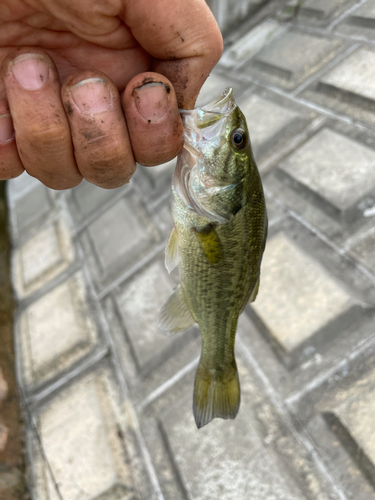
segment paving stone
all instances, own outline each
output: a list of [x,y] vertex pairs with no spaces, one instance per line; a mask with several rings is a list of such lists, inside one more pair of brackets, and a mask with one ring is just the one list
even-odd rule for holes
[[361,356],[352,362],[341,363],[341,369],[335,373],[319,388],[312,394],[299,403],[301,408],[315,407],[316,415],[310,417],[309,423],[304,422],[304,426],[315,441],[317,449],[323,458],[331,474],[338,478],[348,498],[355,498],[359,500],[375,500],[374,480],[375,476],[374,471],[373,419],[371,417],[373,411],[375,382],[374,359],[374,345],[368,345],[365,356]]
[[327,0],[304,0],[302,3],[299,14],[303,15],[314,16],[318,18],[326,18],[337,12],[340,8],[349,4],[349,0],[331,0],[327,2]]
[[228,67],[235,66],[251,58],[258,52],[268,43],[274,38],[278,37],[285,33],[289,29],[284,25],[280,24],[277,20],[268,19],[255,27],[242,37],[225,51],[220,61],[223,66]]
[[140,372],[146,374],[159,365],[180,348],[184,345],[183,337],[191,337],[189,332],[178,335],[172,338],[163,336],[157,329],[157,323],[160,310],[171,294],[176,283],[169,276],[162,261],[157,260],[136,276],[126,285],[116,297],[118,308],[134,354],[136,363]]
[[35,187],[40,186],[40,182],[35,178],[31,176],[25,171],[21,175],[16,178],[7,181],[7,191],[8,199],[13,206],[17,199],[21,198],[28,192],[34,189]]
[[[142,368],[139,363],[137,354],[133,346],[133,342],[126,330],[116,295],[122,293],[122,289],[117,289],[102,301],[104,313],[110,326],[117,356],[126,380],[128,393],[137,409],[142,408],[149,400],[154,398],[153,394],[162,386],[197,359],[200,353],[201,347],[200,333],[198,327],[192,327],[187,333],[168,338],[168,343],[164,343],[165,338],[157,332],[151,340],[155,350],[155,357],[149,359],[149,363]],[[160,350],[157,346],[159,341],[163,342],[164,348]]]
[[375,36],[375,4],[374,0],[369,0],[361,5],[356,9],[349,14],[343,21],[342,25],[339,27],[338,32],[347,34],[360,36],[362,39],[364,35],[365,36],[373,40]]
[[[62,391],[37,413],[37,424],[44,452],[64,500],[86,500],[96,499],[114,500],[120,498],[124,500],[131,500],[139,498],[136,494],[126,451],[121,440],[119,412],[124,410],[119,404],[115,383],[108,369],[101,368],[98,372],[91,373]],[[45,470],[37,485],[36,498],[58,498],[50,477]],[[33,462],[34,470],[41,466],[40,459]]]
[[[263,174],[264,184],[270,198],[275,198],[279,204],[284,205],[317,228],[339,248],[346,249],[353,245],[352,240],[358,241],[360,236],[371,230],[375,201],[375,195],[374,190],[368,190],[363,193],[364,197],[351,207],[341,210],[330,202],[318,188],[314,192],[303,178],[301,183],[295,179],[293,169],[288,173],[282,169],[284,162],[289,160],[301,146],[305,147],[309,142],[319,131],[330,130],[342,138],[348,138],[350,142],[349,147],[353,142],[358,146],[363,146],[373,151],[375,147],[374,136],[371,131],[365,131],[363,127],[331,119],[322,120],[317,119],[317,127],[306,127],[296,139],[288,142],[279,157],[276,153],[259,165]],[[331,168],[341,177],[342,175],[334,160]],[[356,164],[354,170],[359,175]],[[307,178],[313,175],[307,172]],[[328,148],[330,151],[332,146],[328,144]],[[340,152],[336,150],[336,154],[340,156]],[[329,187],[334,190],[333,184]],[[315,178],[312,184],[316,184]],[[299,168],[296,163],[295,169]],[[264,175],[267,170],[268,174]]]
[[125,200],[121,199],[117,204],[102,215],[93,223],[90,225],[89,230],[101,268],[104,270],[108,267],[113,267],[118,259],[127,254],[136,254],[139,247],[144,247],[149,241],[148,235],[144,231],[135,214],[128,206]]
[[252,306],[267,327],[271,335],[282,347],[286,352],[291,351],[308,339],[339,315],[345,312],[351,305],[350,297],[329,275],[320,265],[303,252],[287,237],[281,233],[275,236],[268,241],[262,265],[261,286],[257,299]]
[[[306,78],[318,70],[326,63],[333,58],[338,49],[343,43],[337,39],[328,39],[310,34],[291,31],[272,41],[255,56],[252,63],[247,68],[251,76],[255,69],[267,83],[274,82],[287,89],[293,89]],[[306,58],[306,53],[309,53],[310,58]]]
[[142,177],[147,178],[147,185],[144,184],[138,175],[137,179],[140,185],[144,199],[148,201],[156,199],[159,197],[164,195],[170,189],[172,178],[176,163],[176,159],[174,159],[164,164],[152,167],[144,167],[140,165],[136,168],[141,171]]
[[163,238],[165,239],[168,238],[173,227],[173,221],[171,211],[171,201],[169,196],[168,198],[154,208],[154,219],[156,222]]
[[307,89],[303,93],[304,98],[314,101],[321,105],[328,107],[339,113],[347,115],[357,121],[364,123],[372,128],[375,128],[375,95],[374,72],[375,53],[369,48],[364,47],[356,50],[339,63],[331,70],[326,73],[318,82],[313,84]]
[[241,110],[246,116],[250,134],[251,141],[255,159],[261,158],[278,143],[286,128],[290,127],[293,128],[302,118],[294,111],[283,107],[269,100],[263,99],[254,93],[241,103]]
[[228,31],[231,27],[235,27],[248,16],[256,12],[262,5],[266,3],[266,0],[245,0],[241,2],[233,0],[219,0],[221,1],[208,0],[207,3],[212,11],[217,21],[222,32]]
[[375,408],[375,385],[366,387],[358,394],[334,410],[333,415],[337,418],[340,423],[346,430],[357,448],[357,459],[372,477],[375,486],[375,432],[373,416]]
[[13,264],[14,280],[14,285],[19,298],[22,298],[37,290],[57,276],[67,268],[75,260],[75,252],[72,240],[71,230],[66,220],[61,216],[60,218],[43,226],[39,231],[35,233],[15,251]]
[[323,128],[278,167],[303,186],[315,193],[336,209],[334,213],[347,219],[354,217],[360,212],[358,205],[375,187],[375,151],[327,128]]
[[35,188],[28,192],[21,198],[16,203],[15,211],[17,220],[18,229],[21,233],[30,226],[37,223],[49,213],[52,207],[52,204],[46,187],[39,183]]
[[[214,425],[210,425],[204,433],[193,432],[190,416],[183,411],[180,405],[174,405],[170,412],[163,419],[164,434],[170,447],[170,452],[174,459],[180,476],[190,498],[198,498],[204,500],[210,500],[218,495],[222,499],[246,498],[250,495],[260,500],[273,498],[280,500],[296,500],[300,497],[292,493],[285,482],[284,475],[267,451],[252,425],[249,425],[249,414],[237,417],[236,425],[231,425],[226,422],[219,422]],[[236,439],[240,431],[241,440]],[[207,444],[202,448],[202,442]],[[231,444],[228,450],[228,442]]]
[[43,296],[27,307],[19,319],[17,335],[20,349],[21,367],[23,383],[28,390],[45,382],[66,370],[92,350],[98,338],[97,328],[91,313],[85,288],[85,282],[82,274],[79,272],[72,277]]
[[121,187],[114,189],[104,189],[94,185],[84,180],[78,185],[78,186],[71,190],[69,194],[72,199],[73,204],[69,204],[73,217],[79,221],[91,215],[99,207],[112,199],[118,193],[123,191],[125,187]]
[[375,232],[370,232],[372,233],[368,234],[350,249],[350,253],[358,260],[367,267],[375,274],[375,251],[374,253],[375,245]]
[[303,451],[266,397],[265,387],[259,385],[253,372],[246,365],[241,351],[237,350],[237,362],[241,386],[241,407],[235,420],[214,419],[211,423],[200,430],[196,429],[191,409],[191,403],[195,368],[177,384],[164,394],[150,407],[145,410],[142,429],[151,453],[163,490],[165,500],[199,499],[203,500],[215,498],[230,500],[253,498],[261,500],[300,500],[304,499],[319,500],[337,498],[334,494],[330,497],[326,479],[318,473],[309,454]]
[[321,84],[331,86],[340,91],[346,92],[350,92],[356,95],[371,101],[375,100],[375,84],[374,80],[375,72],[375,53],[364,48],[355,51],[320,80]]
[[119,273],[127,269],[149,251],[155,243],[161,239],[150,217],[134,193],[129,193],[126,198],[122,198],[102,214],[92,223],[88,227],[83,238],[84,248],[91,266],[94,278],[99,288],[106,285],[119,276]]

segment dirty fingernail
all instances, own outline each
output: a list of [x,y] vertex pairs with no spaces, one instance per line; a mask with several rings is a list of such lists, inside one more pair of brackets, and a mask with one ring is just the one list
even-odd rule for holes
[[141,116],[149,122],[156,122],[162,118],[167,111],[169,102],[170,87],[160,82],[151,82],[139,87],[138,87],[133,90],[133,95],[137,109]]
[[14,136],[14,132],[13,123],[11,117],[9,113],[1,115],[0,116],[0,144],[4,144],[11,141],[12,140]]
[[49,69],[47,64],[43,57],[38,54],[31,54],[27,53],[19,56],[14,59],[11,66],[11,72],[21,87],[27,90],[38,90],[44,86],[48,79],[49,73]]
[[100,78],[88,78],[78,83],[71,87],[71,95],[76,105],[83,114],[94,114],[106,111],[112,105],[112,97],[105,80]]

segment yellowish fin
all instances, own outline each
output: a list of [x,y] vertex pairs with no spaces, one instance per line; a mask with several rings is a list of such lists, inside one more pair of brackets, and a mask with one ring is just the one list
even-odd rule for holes
[[179,285],[161,309],[158,322],[158,330],[165,335],[169,336],[187,329],[195,323],[195,321],[190,312],[183,295],[181,285]]
[[170,235],[168,241],[165,251],[165,266],[169,274],[179,263],[180,257],[178,235],[177,231],[174,226]]
[[225,370],[206,369],[200,361],[195,378],[195,384],[193,400],[193,407],[194,415],[197,427],[200,428],[207,424],[214,418],[219,417],[225,419],[234,419],[238,412],[240,404],[240,388],[237,369],[235,360],[233,359],[232,363],[226,366]]
[[214,228],[210,223],[204,228],[200,230],[194,229],[196,236],[200,243],[204,253],[209,263],[214,264],[219,263],[222,259],[222,249],[220,241],[218,236]]

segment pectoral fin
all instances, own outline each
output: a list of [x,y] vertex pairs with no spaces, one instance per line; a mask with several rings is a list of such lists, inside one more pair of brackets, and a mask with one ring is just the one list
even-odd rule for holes
[[182,331],[193,325],[195,321],[190,312],[183,295],[181,285],[179,285],[161,309],[158,322],[158,330],[165,335],[169,336]]
[[215,225],[209,224],[202,229],[194,229],[197,238],[201,245],[203,251],[207,259],[211,264],[215,264],[219,263],[222,259],[222,249],[220,241],[215,229]]
[[169,274],[179,263],[180,259],[179,242],[178,235],[177,231],[175,227],[173,227],[165,250],[165,266]]

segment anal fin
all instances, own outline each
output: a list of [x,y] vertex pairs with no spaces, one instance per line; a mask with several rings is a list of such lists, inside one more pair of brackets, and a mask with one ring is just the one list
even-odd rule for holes
[[195,321],[189,310],[183,295],[181,285],[179,285],[161,309],[158,322],[158,330],[162,333],[168,336],[185,330],[194,324]]

